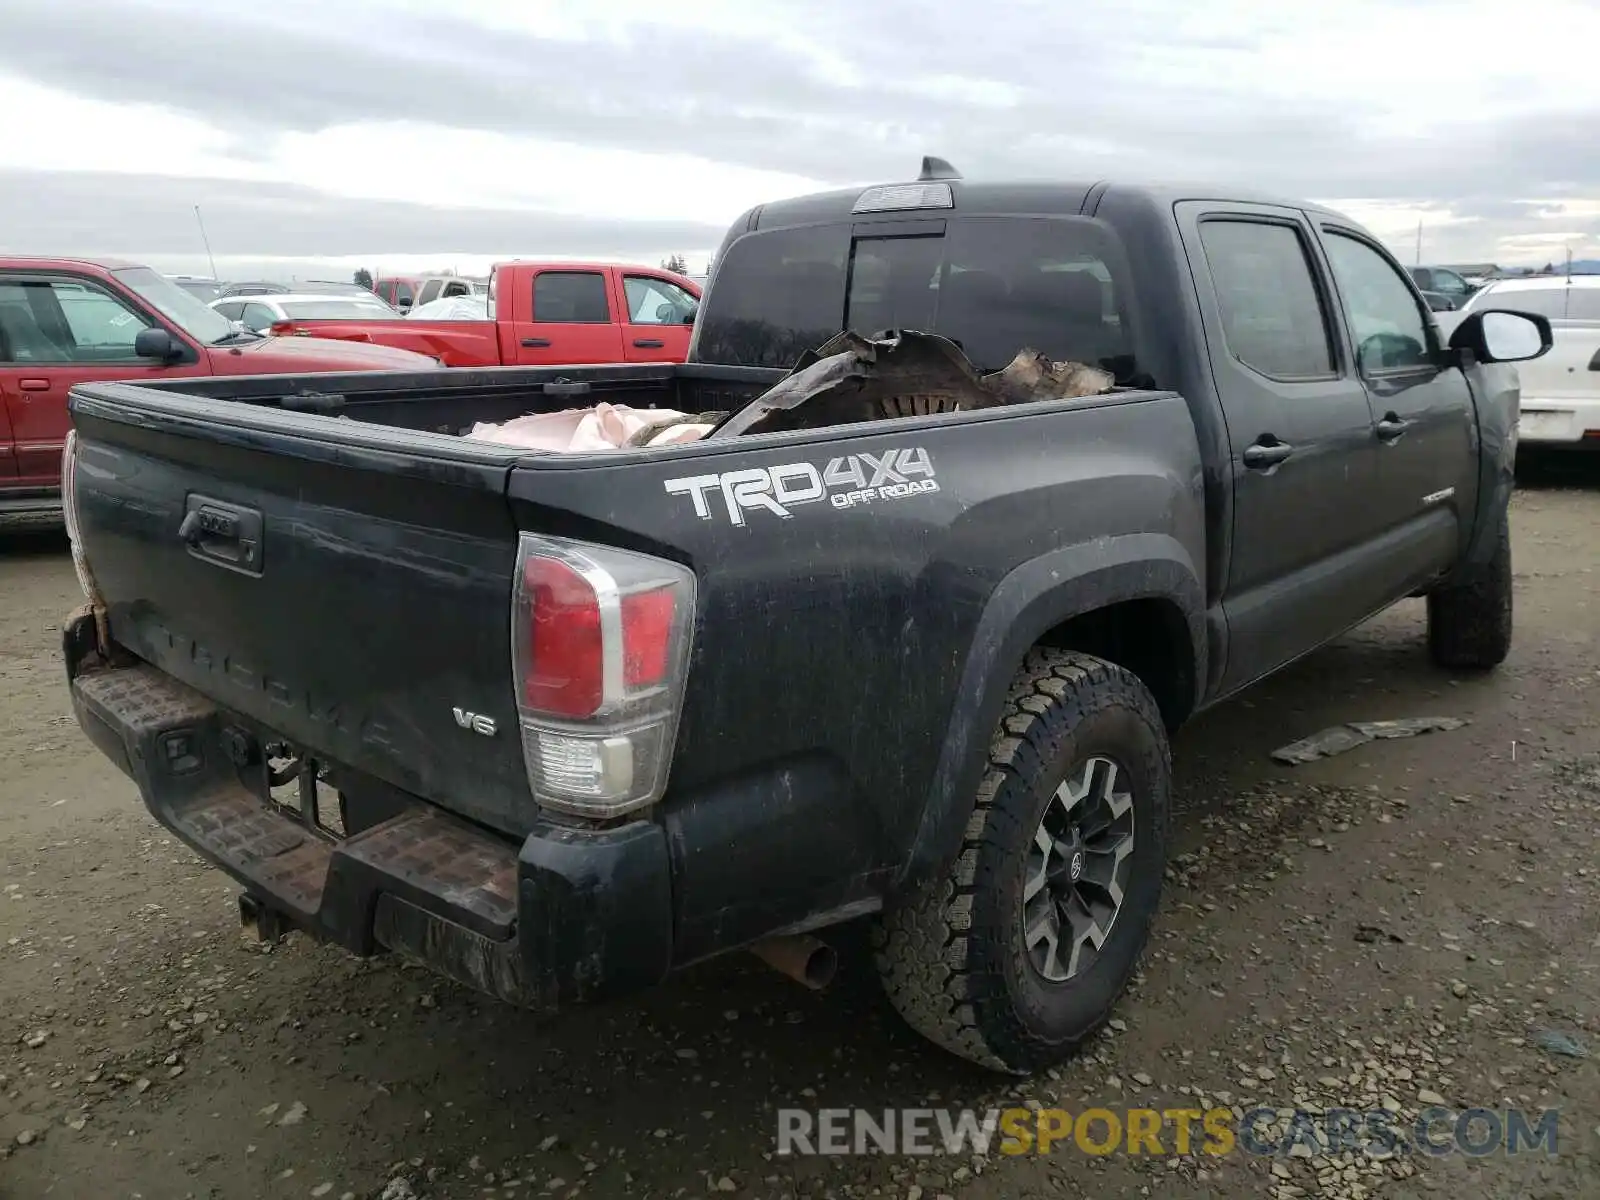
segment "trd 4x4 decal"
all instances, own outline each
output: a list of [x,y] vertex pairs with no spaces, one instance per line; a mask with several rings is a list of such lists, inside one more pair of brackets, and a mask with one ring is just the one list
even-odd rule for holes
[[917,447],[890,449],[880,454],[860,453],[831,459],[820,471],[814,464],[803,462],[670,479],[663,484],[668,495],[689,495],[698,518],[711,520],[714,508],[724,509],[732,526],[746,526],[746,513],[765,511],[785,520],[793,517],[792,507],[827,500],[833,507],[841,509],[939,491],[939,485],[927,450]]

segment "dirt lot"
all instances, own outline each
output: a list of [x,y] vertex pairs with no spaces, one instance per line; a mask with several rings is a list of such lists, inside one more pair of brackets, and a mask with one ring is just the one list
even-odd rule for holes
[[[936,1053],[901,1028],[852,958],[831,991],[812,995],[746,957],[708,965],[635,1002],[576,1014],[546,1028],[417,972],[292,940],[268,952],[241,943],[231,885],[154,825],[127,782],[87,745],[67,713],[54,625],[77,591],[59,535],[0,540],[0,1196],[7,1198],[696,1196],[1266,1196],[1600,1197],[1600,462],[1526,478],[1514,506],[1518,639],[1512,661],[1488,679],[1452,679],[1427,664],[1419,603],[1402,606],[1184,731],[1177,743],[1179,857],[1146,967],[1115,1026],[1072,1066],[1021,1085],[980,1074]],[[1417,1112],[1433,1092],[1451,1107],[1561,1108],[1559,1153],[1371,1161],[1198,1155],[1090,1157],[1068,1144],[1047,1157],[775,1158],[776,1107],[1037,1104],[1177,1107],[1346,1105]],[[1465,729],[1363,746],[1337,758],[1289,769],[1268,760],[1272,748],[1340,721],[1439,714],[1470,719]]]

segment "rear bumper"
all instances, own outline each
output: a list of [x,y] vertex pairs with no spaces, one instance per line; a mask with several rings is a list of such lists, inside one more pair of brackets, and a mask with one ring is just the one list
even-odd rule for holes
[[542,1011],[610,998],[647,987],[665,977],[673,958],[670,874],[665,834],[659,826],[641,822],[598,833],[542,824],[520,846],[420,801],[352,837],[336,838],[313,830],[247,785],[226,748],[233,717],[201,694],[146,664],[106,667],[94,651],[93,617],[80,610],[63,629],[74,713],[87,737],[137,784],[151,814],[199,854],[243,884],[250,898],[294,927],[363,956],[389,949],[509,1003]]
[[1521,401],[1518,428],[1518,444],[1546,447],[1600,448],[1600,395],[1592,399],[1567,397],[1559,399],[1525,398]]

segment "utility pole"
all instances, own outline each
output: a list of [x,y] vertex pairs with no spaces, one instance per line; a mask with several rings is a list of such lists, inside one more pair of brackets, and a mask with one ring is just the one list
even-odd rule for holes
[[201,215],[200,205],[196,204],[194,210],[197,222],[206,251],[212,279],[219,280],[216,269],[214,259]]
[[1420,266],[1421,259],[1423,232],[1423,219],[1419,217],[1416,242],[1414,265]]

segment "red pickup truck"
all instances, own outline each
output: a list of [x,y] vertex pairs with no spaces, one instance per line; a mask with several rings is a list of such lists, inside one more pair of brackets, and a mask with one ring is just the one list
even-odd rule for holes
[[437,366],[436,360],[390,347],[333,344],[269,337],[239,329],[200,300],[147,267],[109,260],[0,257],[0,517],[28,517],[60,513],[60,459],[69,424],[66,393],[77,383],[211,375],[257,375],[332,371],[419,370]]
[[451,367],[542,366],[630,362],[683,363],[702,288],[688,278],[654,267],[519,261],[497,264],[491,276],[485,320],[429,320],[412,317],[402,321],[308,320],[278,322],[271,327],[273,333],[363,342],[409,349],[432,356]]

